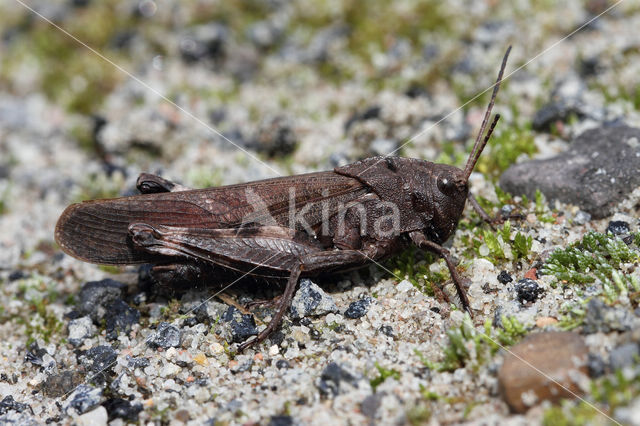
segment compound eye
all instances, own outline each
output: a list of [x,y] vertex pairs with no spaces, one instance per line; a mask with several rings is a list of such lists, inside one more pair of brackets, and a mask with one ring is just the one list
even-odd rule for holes
[[437,183],[438,189],[443,193],[447,195],[451,195],[452,194],[456,191],[456,187],[455,182],[451,179],[444,177],[439,177]]

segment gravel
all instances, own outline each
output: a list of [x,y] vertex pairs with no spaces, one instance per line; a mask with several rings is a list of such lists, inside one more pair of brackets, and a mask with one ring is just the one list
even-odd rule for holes
[[[411,3],[392,2],[365,7],[347,2],[262,2],[250,11],[231,2],[173,4],[144,0],[109,8],[99,2],[34,0],[30,5],[154,88],[129,78],[23,8],[1,4],[0,153],[0,337],[0,423],[27,424],[347,424],[541,424],[551,407],[539,403],[524,413],[512,413],[497,383],[506,352],[482,352],[480,338],[463,341],[469,356],[450,369],[441,368],[453,352],[450,339],[467,320],[455,298],[444,261],[412,252],[360,270],[302,280],[281,327],[266,341],[238,355],[236,347],[262,330],[276,312],[271,305],[247,310],[243,306],[280,295],[282,288],[263,278],[236,281],[219,270],[176,283],[151,277],[150,266],[95,266],[65,256],[54,242],[55,223],[66,206],[77,201],[133,194],[138,173],[149,172],[197,188],[333,169],[373,154],[387,153],[462,165],[481,122],[487,97],[466,103],[492,83],[507,44],[514,45],[506,74],[533,59],[504,82],[494,108],[503,117],[469,181],[470,190],[493,216],[511,220],[509,236],[497,222],[497,241],[488,241],[492,230],[467,208],[454,235],[446,244],[469,291],[475,331],[509,334],[510,320],[517,320],[527,336],[571,327],[584,341],[593,380],[615,380],[615,366],[637,379],[637,362],[632,357],[640,324],[635,291],[618,292],[614,279],[578,284],[539,273],[552,252],[581,240],[587,231],[610,232],[617,242],[637,251],[639,190],[637,157],[640,121],[634,89],[640,85],[640,55],[634,34],[640,23],[640,13],[627,1],[542,55],[537,53],[599,13],[598,2],[551,3],[527,2],[495,8],[491,2],[448,3],[427,11]],[[614,395],[619,404],[612,412],[592,395],[588,377],[580,387],[600,408],[625,424],[637,418],[640,396],[631,388]],[[622,281],[638,279],[637,259],[618,266]],[[502,179],[514,191],[511,197],[494,190],[493,181],[512,163]],[[513,251],[515,237],[533,241],[526,256]],[[566,402],[552,415],[571,419],[573,402]],[[535,187],[542,189],[545,199],[535,204]],[[522,152],[522,142],[531,142],[530,157]],[[411,21],[435,23],[416,29]],[[602,421],[595,411],[589,423]],[[158,97],[160,92],[179,107]]]

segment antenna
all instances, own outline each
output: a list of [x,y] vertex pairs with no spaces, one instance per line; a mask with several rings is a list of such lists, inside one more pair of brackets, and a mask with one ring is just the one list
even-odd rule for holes
[[500,70],[495,84],[494,85],[491,99],[486,111],[479,131],[474,144],[473,149],[469,157],[464,170],[464,175],[465,181],[467,181],[490,137],[500,116],[499,114],[496,115],[485,137],[483,138],[484,133],[491,114],[502,79],[506,65],[507,60],[511,50],[511,46],[509,46],[504,56]]

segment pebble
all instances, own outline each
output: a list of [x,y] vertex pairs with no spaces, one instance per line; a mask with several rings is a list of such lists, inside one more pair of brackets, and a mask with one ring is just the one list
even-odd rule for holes
[[331,296],[326,293],[317,285],[310,280],[305,278],[300,281],[299,288],[292,301],[290,309],[290,315],[292,319],[301,319],[310,316],[322,316],[331,313],[335,313],[339,312],[334,300]]
[[282,116],[264,118],[258,127],[254,136],[254,141],[251,145],[256,151],[263,153],[269,157],[283,157],[288,155],[295,151],[298,140],[295,130],[290,120]]
[[85,413],[75,419],[75,423],[79,426],[98,426],[107,425],[108,419],[109,421],[107,411],[104,406],[100,406],[95,409],[91,411]]
[[79,384],[63,405],[63,409],[67,412],[74,409],[79,414],[85,413],[97,406],[100,402],[102,398],[102,389],[98,388],[95,388],[85,384]]
[[126,285],[117,281],[110,279],[103,279],[105,280],[88,282],[82,287],[79,296],[78,310],[81,316],[89,315],[96,325],[109,313],[107,307],[124,296]]
[[152,332],[148,340],[148,345],[152,347],[168,349],[167,348],[180,346],[182,331],[176,326],[166,322],[162,322],[158,324],[156,331]]
[[287,415],[277,415],[279,416],[274,416],[270,418],[268,425],[269,426],[292,426],[295,424],[293,419],[291,416]]
[[503,270],[498,274],[497,279],[500,283],[505,284],[506,284],[513,281],[513,279],[509,273],[505,270]]
[[242,343],[250,337],[258,334],[258,330],[255,323],[253,316],[249,314],[243,314],[231,305],[222,316],[222,321],[228,325],[230,333],[230,340],[234,343]]
[[344,313],[345,318],[355,319],[363,317],[367,312],[373,300],[370,296],[367,295],[359,300],[352,302]]
[[532,334],[510,349],[510,353],[507,353],[498,374],[498,382],[501,395],[513,412],[524,413],[532,406],[546,400],[557,401],[563,398],[573,398],[572,394],[563,389],[517,358],[523,359],[561,384],[576,394],[583,393],[575,381],[575,372],[588,373],[587,364],[588,350],[582,338],[577,334],[569,332],[545,332]]
[[74,389],[74,387],[81,383],[84,379],[83,375],[76,371],[64,371],[62,373],[50,376],[46,379],[42,385],[42,390],[45,395],[54,398],[62,396]]
[[132,422],[137,422],[139,412],[143,410],[142,404],[138,403],[133,404],[129,401],[121,398],[110,398],[101,405],[107,410],[109,421],[119,418]]
[[596,378],[600,377],[606,373],[606,365],[604,361],[601,356],[597,355],[598,354],[589,353],[588,360],[588,370],[590,378]]
[[328,397],[336,397],[340,392],[341,383],[346,383],[357,387],[357,380],[355,376],[335,362],[331,362],[322,372],[317,385],[322,394]]
[[369,153],[371,156],[388,155],[395,152],[398,147],[397,141],[390,139],[385,139],[379,138],[372,141],[369,147]]
[[84,316],[79,318],[70,320],[68,326],[68,339],[71,344],[76,347],[82,345],[85,339],[91,337],[97,331],[90,317],[88,316]]
[[89,349],[85,354],[86,358],[89,362],[88,368],[91,372],[96,373],[111,369],[115,364],[117,357],[117,353],[111,346],[105,345],[101,345]]
[[518,281],[514,287],[517,294],[517,300],[522,304],[535,302],[538,298],[544,291],[539,285],[536,281],[529,278],[525,278]]
[[21,403],[15,401],[12,395],[8,395],[0,401],[0,417],[10,411],[15,411],[21,413],[30,408],[29,404]]
[[610,353],[610,366],[612,370],[616,370],[621,369],[627,366],[633,365],[640,356],[640,348],[637,343],[633,342],[624,344],[613,349]]
[[590,334],[600,332],[608,333],[612,331],[624,331],[631,330],[633,323],[633,316],[629,311],[623,308],[615,306],[608,306],[600,299],[594,297],[587,303],[583,329],[583,333]]
[[591,219],[591,215],[585,211],[579,210],[578,211],[575,215],[573,221],[574,224],[579,225],[584,225],[590,221]]
[[630,231],[629,223],[624,221],[610,221],[608,224],[607,228],[607,232],[611,233],[614,235],[621,235],[628,234]]
[[194,28],[180,40],[179,47],[182,57],[187,63],[196,62],[205,59],[220,59],[225,53],[228,37],[228,30],[225,26],[211,21],[210,23],[198,26]]
[[511,194],[524,194],[533,199],[536,189],[540,190],[551,203],[555,200],[576,205],[596,219],[602,218],[612,214],[615,207],[627,194],[640,185],[640,174],[636,172],[640,167],[640,150],[629,146],[625,141],[635,138],[640,139],[640,129],[624,126],[615,126],[587,130],[576,138],[572,143],[569,150],[552,158],[528,161],[513,165],[504,172],[499,181],[500,187]]
[[106,317],[106,326],[107,338],[114,339],[119,332],[127,333],[131,331],[133,325],[139,323],[140,317],[140,313],[137,309],[130,307],[127,303],[122,300],[117,300],[107,307],[110,314]]

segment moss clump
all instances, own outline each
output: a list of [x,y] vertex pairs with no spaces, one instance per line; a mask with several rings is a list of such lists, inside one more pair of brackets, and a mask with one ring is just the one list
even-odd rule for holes
[[502,172],[515,162],[518,157],[524,154],[530,156],[536,153],[537,149],[534,143],[532,130],[529,124],[521,127],[514,127],[504,131],[496,129],[482,155],[478,161],[475,170],[490,178],[494,181],[498,179]]
[[109,176],[104,173],[98,173],[90,175],[87,180],[80,183],[71,198],[74,202],[78,202],[87,200],[113,198],[119,196],[124,185],[125,177],[119,172],[115,172]]
[[604,234],[591,231],[586,234],[581,241],[575,243],[564,249],[558,249],[553,252],[541,270],[541,275],[553,275],[560,281],[572,284],[583,284],[595,282],[597,278],[604,283],[612,283],[614,279],[614,272],[618,272],[616,280],[622,280],[625,285],[632,285],[631,278],[625,274],[620,275],[619,270],[621,263],[634,262],[638,261],[640,254],[637,249],[631,248],[620,239]]
[[383,383],[386,379],[391,378],[399,380],[401,376],[400,372],[394,369],[388,369],[383,367],[376,361],[375,366],[379,374],[378,376],[370,380],[370,384],[374,392],[375,392],[378,386]]
[[400,277],[406,279],[421,292],[429,296],[434,296],[434,285],[443,284],[449,277],[448,272],[435,272],[430,269],[430,265],[437,261],[442,262],[440,271],[446,271],[444,260],[440,259],[434,254],[422,251],[412,246],[404,252],[387,262],[387,267],[395,277]]
[[501,319],[502,329],[492,327],[491,320],[486,320],[484,324],[484,331],[480,331],[473,327],[471,319],[467,316],[461,326],[447,331],[448,343],[443,349],[444,356],[442,361],[436,363],[428,360],[416,349],[416,354],[426,366],[433,370],[440,371],[453,371],[460,367],[470,366],[474,371],[496,354],[500,348],[513,345],[527,334],[527,328],[516,319],[503,316]]
[[[565,400],[561,405],[552,407],[545,411],[543,421],[544,426],[564,426],[588,424],[608,424],[607,419],[599,412],[593,408],[593,404],[600,410],[610,416],[616,418],[616,409],[629,406],[636,399],[640,396],[640,371],[637,364],[634,369],[630,369],[624,373],[620,370],[591,382],[589,396],[589,404],[584,400]],[[621,421],[623,419],[615,419]]]

